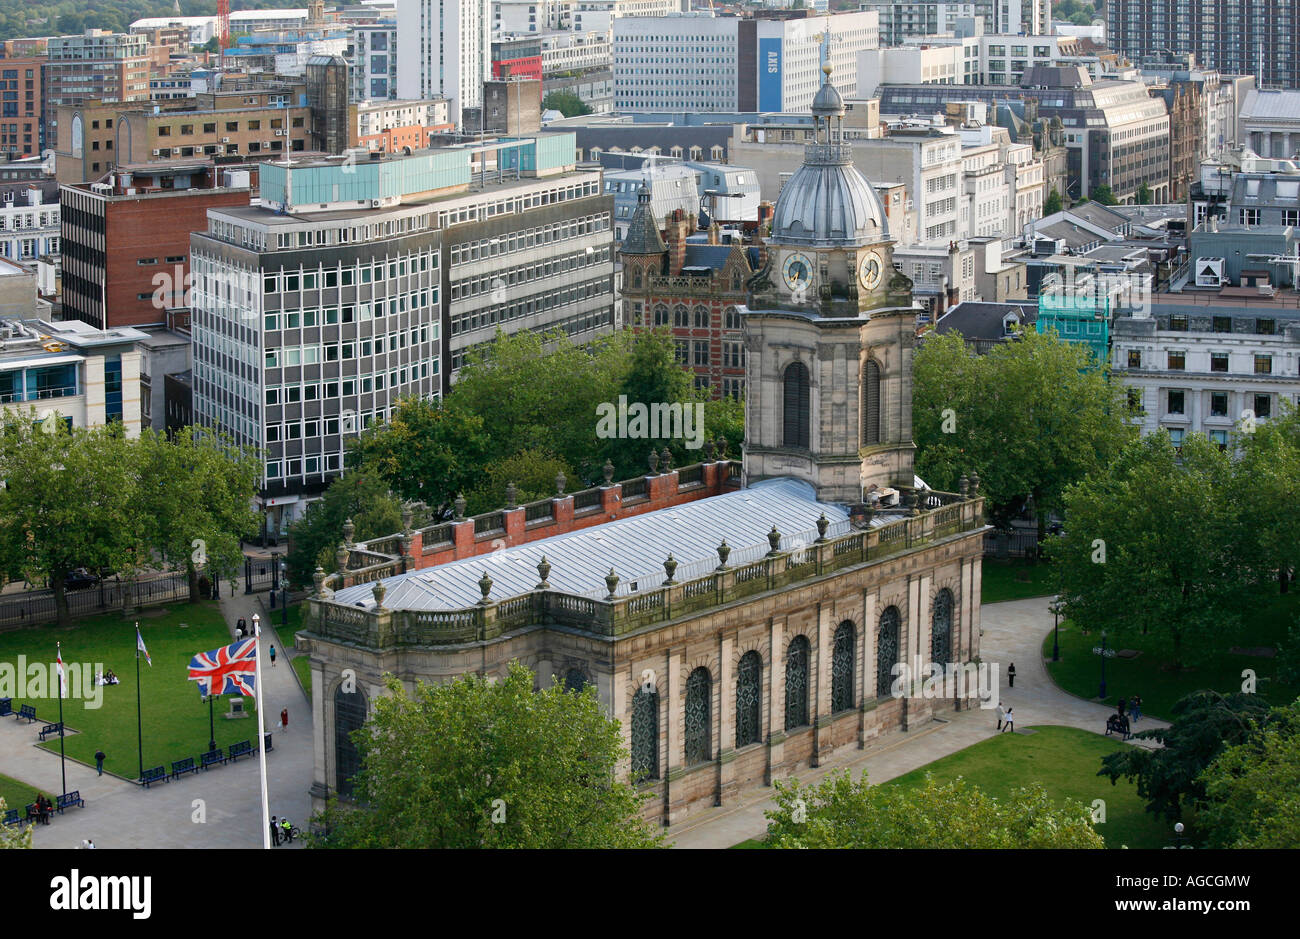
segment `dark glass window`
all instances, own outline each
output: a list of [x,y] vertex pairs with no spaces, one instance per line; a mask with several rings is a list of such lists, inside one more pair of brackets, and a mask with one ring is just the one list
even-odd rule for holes
[[587,684],[586,676],[580,669],[572,668],[567,671],[565,678],[565,690],[573,692],[582,692]]
[[900,643],[900,614],[896,607],[891,606],[887,608],[881,616],[877,641],[877,697],[890,697],[894,677],[892,673],[893,667],[898,663]]
[[658,696],[655,691],[642,688],[636,694],[633,704],[631,742],[632,779],[658,778]]
[[708,669],[700,667],[691,672],[687,682],[685,716],[685,761],[688,766],[708,761],[711,757],[711,678]]
[[875,361],[868,361],[864,368],[862,382],[862,440],[864,445],[879,444],[881,440],[880,413],[880,367]]
[[790,644],[787,651],[786,670],[786,711],[785,730],[806,726],[809,722],[809,640],[803,636],[798,636]]
[[936,595],[933,606],[931,648],[931,662],[941,665],[946,665],[952,662],[952,627],[954,602],[952,592],[945,588]]
[[853,622],[845,621],[835,630],[832,660],[832,686],[831,693],[833,713],[849,710],[854,707],[855,663],[855,628]]
[[783,446],[810,449],[810,423],[809,374],[806,366],[799,362],[794,362],[787,367],[784,374],[784,395]]
[[761,738],[760,712],[762,665],[761,658],[757,652],[751,651],[741,657],[738,667],[736,706],[736,748],[759,742]]
[[336,789],[340,795],[351,796],[353,789],[352,779],[361,767],[360,755],[351,737],[352,733],[363,726],[367,712],[366,697],[360,689],[347,690],[348,683],[341,683],[334,694]]

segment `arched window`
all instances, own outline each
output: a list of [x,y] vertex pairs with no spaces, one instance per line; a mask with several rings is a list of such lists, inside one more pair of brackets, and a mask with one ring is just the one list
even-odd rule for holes
[[708,307],[701,305],[697,305],[694,309],[694,322],[695,328],[708,328],[710,324],[710,313]]
[[892,672],[893,668],[898,662],[900,638],[900,614],[896,607],[890,606],[881,614],[877,643],[877,697],[890,697],[894,676]]
[[736,711],[736,748],[760,742],[761,738],[760,708],[761,696],[762,660],[757,651],[750,651],[740,658],[737,673]]
[[868,360],[863,369],[861,394],[862,400],[862,440],[863,446],[881,443],[880,409],[880,367],[874,360]]
[[633,782],[648,778],[658,778],[658,754],[659,750],[658,717],[658,693],[643,687],[636,694],[633,701],[631,740],[632,776]]
[[702,153],[702,148],[698,146],[692,146],[690,149],[690,159],[697,161],[701,159]]
[[724,326],[728,329],[741,329],[741,316],[736,306],[727,306],[724,311]]
[[845,621],[835,630],[832,660],[832,680],[831,693],[833,713],[849,710],[854,707],[855,661],[855,627],[851,621]]
[[360,755],[351,737],[352,733],[362,727],[366,719],[367,705],[365,694],[350,683],[344,682],[338,686],[334,695],[336,790],[340,796],[351,796],[353,789],[352,777],[361,769]]
[[940,665],[950,664],[952,660],[952,626],[954,602],[952,592],[945,587],[939,591],[934,600],[933,606],[931,648],[931,661]]
[[809,640],[804,636],[797,636],[790,644],[787,651],[786,670],[786,709],[785,730],[806,726],[809,722]]
[[723,147],[716,145],[711,148],[711,158],[715,161],[720,161],[723,157]]
[[707,668],[700,667],[692,671],[687,681],[685,713],[685,763],[689,766],[708,761],[711,757],[711,677]]
[[802,362],[792,362],[784,371],[783,446],[805,449],[810,448],[810,424],[809,375],[807,367]]
[[587,684],[587,680],[585,675],[579,668],[571,668],[566,673],[564,685],[566,691],[581,693]]
[[598,162],[598,159],[602,151],[600,147],[593,147],[589,149],[590,160],[593,162]]
[[666,305],[660,304],[654,307],[654,325],[657,327],[669,325],[669,313]]
[[675,158],[682,158],[683,153],[682,147],[678,146],[673,146],[670,151],[670,155]]
[[689,327],[690,323],[688,310],[685,305],[680,304],[674,307],[673,316],[673,327]]

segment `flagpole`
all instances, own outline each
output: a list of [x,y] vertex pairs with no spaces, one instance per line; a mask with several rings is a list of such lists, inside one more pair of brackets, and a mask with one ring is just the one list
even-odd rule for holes
[[137,641],[135,654],[137,678],[137,735],[139,766],[139,778],[143,781],[142,725],[140,671],[139,666],[141,637],[139,631],[138,620],[135,624],[137,635]]
[[62,705],[63,697],[64,673],[61,657],[61,643],[56,643],[56,655],[59,666],[58,671],[59,693],[59,729],[62,787],[61,794],[67,794],[66,777],[66,769],[64,745],[63,709]]
[[255,638],[255,693],[258,727],[258,735],[260,766],[260,779],[262,814],[262,825],[263,847],[268,851],[271,847],[269,806],[266,769],[265,734],[263,724],[263,704],[262,685],[260,669],[261,651],[260,614],[254,613],[252,620]]

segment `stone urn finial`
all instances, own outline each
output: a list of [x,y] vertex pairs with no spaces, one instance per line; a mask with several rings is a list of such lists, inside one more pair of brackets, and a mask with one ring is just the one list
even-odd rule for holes
[[671,471],[673,467],[673,458],[671,452],[665,444],[660,454],[660,462],[664,472],[667,473]]
[[467,503],[463,493],[459,493],[456,497],[454,501],[455,520],[459,521],[463,521],[465,517],[464,513]]
[[977,498],[979,495],[980,478],[977,472],[972,472],[970,476],[970,494],[971,498]]
[[506,487],[506,509],[513,509],[517,508],[517,504],[518,490],[516,484],[512,481]]
[[778,553],[781,539],[781,534],[774,523],[767,536],[770,547],[769,555],[774,555]]
[[563,496],[567,482],[567,479],[563,471],[557,473],[555,478],[556,494],[558,496]]
[[667,579],[665,580],[664,585],[667,586],[675,584],[674,576],[678,563],[671,552],[670,552],[663,564]]
[[820,515],[816,523],[816,527],[818,532],[817,542],[826,542],[826,533],[829,528],[830,523],[823,511]]
[[350,547],[353,543],[352,539],[355,532],[355,525],[350,517],[346,519],[342,529],[344,538],[344,544]]
[[543,555],[537,565],[537,569],[541,580],[537,586],[537,589],[550,589],[550,585],[548,580],[549,574],[552,568],[545,555]]
[[493,582],[486,570],[478,582],[482,597],[480,604],[485,605],[489,603],[489,597]]
[[716,550],[720,561],[718,570],[724,570],[727,566],[727,559],[731,551],[731,549],[724,538]]
[[717,455],[719,460],[727,460],[728,442],[725,436],[719,436],[717,443]]
[[656,474],[660,460],[658,453],[653,448],[649,454],[647,461],[651,474]]
[[411,531],[414,517],[414,508],[412,504],[408,502],[403,502],[401,510],[401,522],[404,531]]
[[322,567],[318,565],[315,570],[313,577],[315,592],[315,596],[323,598],[331,596],[332,592],[325,585],[326,574]]
[[335,557],[337,567],[340,572],[344,572],[347,570],[350,551],[346,544],[340,543],[336,550]]
[[959,478],[959,492],[962,498],[965,499],[969,496],[969,479],[965,473]]
[[704,452],[705,462],[713,462],[714,448],[714,444],[712,440],[706,440],[704,447]]
[[608,594],[605,599],[610,600],[615,599],[615,591],[620,581],[620,578],[612,566],[609,572],[604,579],[608,589]]
[[607,459],[602,469],[605,485],[608,486],[612,484],[612,480],[615,468],[611,461]]
[[383,600],[386,593],[386,588],[381,581],[375,581],[371,588],[375,599],[376,611],[383,610]]

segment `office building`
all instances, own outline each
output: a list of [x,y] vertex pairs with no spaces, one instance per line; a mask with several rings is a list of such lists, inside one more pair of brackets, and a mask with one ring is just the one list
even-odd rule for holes
[[[44,147],[55,148],[60,144],[58,110],[62,106],[77,105],[90,100],[119,104],[135,101],[148,101],[151,58],[149,40],[146,35],[121,34],[89,28],[84,35],[51,38],[48,43],[48,58],[43,66],[42,87],[44,100],[42,107],[46,122]],[[64,146],[76,146],[76,139],[62,141]]]
[[404,99],[448,98],[450,121],[459,127],[462,123],[463,108],[482,106],[483,81],[491,79],[491,29],[489,0],[397,0],[397,96]]

